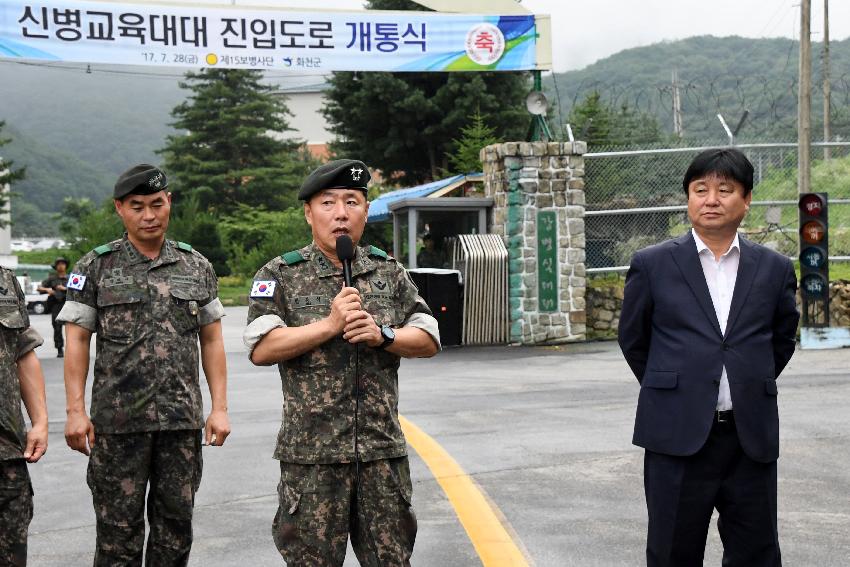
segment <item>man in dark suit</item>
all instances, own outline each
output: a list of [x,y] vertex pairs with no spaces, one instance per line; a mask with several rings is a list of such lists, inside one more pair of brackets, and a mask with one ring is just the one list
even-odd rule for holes
[[781,565],[777,528],[777,491],[778,421],[776,380],[794,352],[798,314],[795,304],[796,276],[790,260],[737,234],[737,230],[750,206],[754,169],[745,156],[736,149],[715,149],[700,153],[689,166],[683,182],[692,229],[680,237],[636,252],[628,272],[619,329],[619,344],[640,385],[633,443],[645,448],[644,477],[648,513],[647,566],[702,567],[707,532],[713,508],[719,511],[718,529],[724,546],[723,567],[776,567]]

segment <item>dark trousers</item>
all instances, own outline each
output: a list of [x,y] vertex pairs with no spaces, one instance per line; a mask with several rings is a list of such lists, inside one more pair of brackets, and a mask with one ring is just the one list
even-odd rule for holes
[[54,345],[57,350],[60,350],[64,348],[63,328],[64,323],[56,321],[57,317],[64,306],[64,302],[60,303],[53,303],[51,310],[51,320],[54,332]]
[[722,567],[781,567],[777,528],[777,470],[775,461],[767,464],[754,461],[745,454],[740,445],[733,420],[725,423],[715,423],[704,447],[694,455],[686,457],[672,456],[646,451],[644,467],[645,490],[648,512],[647,567],[702,567],[707,533],[713,509],[719,510],[718,529],[724,548]]
[[23,567],[27,565],[27,543],[28,527],[33,515],[33,508],[32,489],[26,463],[23,459],[0,461],[0,566]]
[[174,567],[187,565],[192,542],[192,519],[195,493],[199,486],[202,468],[201,432],[197,430],[180,430],[118,434],[97,433],[89,462],[87,480],[92,493],[97,523],[97,537],[94,567],[137,567],[142,565],[145,530],[145,495],[147,490],[147,515],[150,528],[144,564],[150,567]]

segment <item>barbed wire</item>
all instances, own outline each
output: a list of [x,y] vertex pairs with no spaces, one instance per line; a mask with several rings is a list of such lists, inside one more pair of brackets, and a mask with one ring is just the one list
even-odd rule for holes
[[[749,139],[767,136],[775,137],[784,131],[791,135],[796,125],[798,79],[794,77],[759,74],[746,76],[726,75],[712,76],[704,75],[678,81],[677,86],[670,82],[649,84],[636,81],[622,82],[614,80],[584,80],[573,88],[565,89],[561,86],[561,96],[567,89],[568,99],[562,101],[562,113],[566,116],[591,93],[598,92],[605,103],[616,109],[627,106],[631,111],[656,116],[663,131],[672,131],[674,90],[678,87],[685,134],[726,136],[715,116],[720,112],[732,127],[746,109],[749,113],[745,126],[741,129],[741,136]],[[844,138],[850,137],[850,72],[831,76],[832,132]],[[816,78],[812,85],[813,109],[819,106],[823,98],[822,82]],[[813,110],[813,124],[818,125],[822,120],[822,114]]]

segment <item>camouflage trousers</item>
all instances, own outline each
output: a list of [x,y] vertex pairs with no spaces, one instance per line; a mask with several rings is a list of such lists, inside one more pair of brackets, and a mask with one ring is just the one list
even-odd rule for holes
[[64,349],[64,340],[63,333],[64,323],[56,321],[56,319],[61,311],[62,307],[64,306],[64,302],[60,303],[55,303],[51,310],[51,320],[54,333],[53,337],[55,349]]
[[23,459],[0,461],[0,566],[21,567],[27,564],[27,537],[28,527],[33,515],[33,508],[32,489],[26,463]]
[[88,467],[87,481],[92,493],[97,525],[97,539],[94,567],[141,566],[145,531],[145,497],[147,488],[147,516],[150,528],[144,565],[158,567],[187,566],[192,540],[192,519],[195,493],[199,486],[202,470],[201,433],[198,429],[120,434],[96,434]]
[[343,565],[349,535],[360,565],[364,567],[409,567],[418,525],[411,504],[412,488],[407,457],[364,462],[359,465],[353,463],[308,465],[281,462],[281,479],[278,487],[279,507],[272,526],[273,538],[288,567],[334,567]]

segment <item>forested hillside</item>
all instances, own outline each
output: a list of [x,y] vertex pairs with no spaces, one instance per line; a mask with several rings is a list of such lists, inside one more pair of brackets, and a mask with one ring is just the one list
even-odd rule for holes
[[[0,118],[8,123],[4,134],[14,141],[3,148],[5,154],[19,166],[27,167],[27,179],[15,184],[12,190],[20,196],[13,203],[13,231],[19,234],[23,224],[32,224],[32,207],[14,205],[22,201],[46,212],[60,211],[63,197],[93,197],[99,200],[108,195],[115,177],[130,164],[156,159],[154,150],[161,147],[168,131],[169,112],[183,97],[175,78],[144,74],[127,74],[126,69],[100,67],[90,74],[80,66],[44,67],[1,62],[0,67]],[[26,213],[25,219],[18,213]]]
[[[789,39],[754,39],[735,37],[722,38],[705,36],[625,50],[582,69],[556,75],[557,89],[550,76],[546,84],[548,95],[555,105],[561,101],[561,114],[555,111],[554,117],[558,122],[565,121],[572,107],[597,90],[603,101],[656,116],[664,132],[673,133],[673,102],[672,75],[675,70],[678,75],[685,137],[690,139],[723,141],[727,138],[716,116],[720,112],[733,129],[746,108],[751,113],[740,133],[739,141],[796,141],[798,43]],[[850,139],[850,39],[831,43],[832,111],[833,133]],[[817,140],[822,132],[821,44],[814,43],[813,51],[813,131]]]

